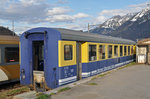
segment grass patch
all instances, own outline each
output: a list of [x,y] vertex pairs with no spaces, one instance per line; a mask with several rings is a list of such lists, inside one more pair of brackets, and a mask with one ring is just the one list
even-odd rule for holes
[[18,88],[10,90],[6,90],[2,92],[0,92],[0,99],[5,99],[10,98],[11,99],[11,97],[13,97],[15,95],[20,94],[25,92],[29,92],[31,90],[27,87],[22,87]]
[[123,69],[127,67],[132,66],[138,64],[136,62],[132,62],[130,63],[125,65],[118,68],[119,69]]
[[103,77],[110,73],[111,72],[106,72],[104,73],[97,76],[99,77]]
[[106,71],[108,72],[105,72],[101,74],[97,75],[90,79],[93,80],[99,77],[103,77],[112,72],[110,71]]
[[30,91],[30,89],[26,87],[22,87],[24,88],[19,88],[11,90],[7,92],[7,96],[11,96],[16,95],[21,93]]
[[40,95],[35,99],[50,99],[50,97],[51,95],[46,94],[42,94]]
[[59,88],[58,93],[69,90],[70,89],[72,89],[70,87],[66,87],[61,89],[60,90]]
[[57,94],[55,93],[50,93],[51,96]]
[[97,85],[97,83],[88,83],[88,85]]
[[97,78],[99,76],[94,76],[96,77],[92,77],[91,80],[93,80]]

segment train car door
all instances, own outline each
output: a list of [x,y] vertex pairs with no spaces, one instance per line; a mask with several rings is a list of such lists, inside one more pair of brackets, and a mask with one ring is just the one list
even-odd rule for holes
[[32,51],[33,65],[33,80],[34,88],[38,91],[44,91],[45,89],[45,85],[44,84],[45,80],[44,73],[44,41],[42,40],[40,41],[32,41]]
[[77,55],[77,60],[76,58],[77,62],[77,80],[83,79],[82,78],[82,69],[81,56],[81,44],[83,43],[79,42],[75,43],[77,44],[76,48],[77,46],[76,50],[78,51],[76,51]]
[[33,44],[32,43],[33,47],[32,45],[33,53],[33,71],[43,71],[44,69],[44,63],[43,65],[44,59],[44,41],[34,41],[32,42]]

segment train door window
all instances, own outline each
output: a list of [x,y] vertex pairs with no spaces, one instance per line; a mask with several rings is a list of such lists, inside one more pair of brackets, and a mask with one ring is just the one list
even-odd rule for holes
[[130,46],[128,46],[128,55],[130,55]]
[[120,56],[123,56],[123,48],[124,47],[120,46]]
[[89,61],[93,61],[96,60],[96,45],[89,45]]
[[124,56],[128,55],[127,54],[127,46],[124,46]]
[[118,46],[116,44],[114,47],[114,57],[118,57]]
[[108,45],[108,58],[112,58],[112,45]]
[[105,59],[105,45],[100,45],[99,48],[99,59]]
[[33,69],[39,71],[43,71],[44,69],[44,41],[33,41],[33,45],[32,47],[33,55],[32,53],[33,57],[32,55],[33,59]]
[[73,45],[64,45],[64,60],[72,60],[72,50],[73,52],[72,48],[73,49],[72,46]]
[[19,48],[17,47],[6,47],[5,50],[5,61],[6,63],[15,62],[19,62]]

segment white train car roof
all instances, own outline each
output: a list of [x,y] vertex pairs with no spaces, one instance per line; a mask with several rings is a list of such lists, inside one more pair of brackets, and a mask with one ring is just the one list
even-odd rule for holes
[[95,42],[106,43],[121,44],[135,44],[137,43],[131,40],[121,38],[109,36],[101,35],[95,33],[91,33],[79,31],[72,30],[59,28],[54,28],[61,33],[61,38],[64,40],[68,40],[83,41],[88,41]]

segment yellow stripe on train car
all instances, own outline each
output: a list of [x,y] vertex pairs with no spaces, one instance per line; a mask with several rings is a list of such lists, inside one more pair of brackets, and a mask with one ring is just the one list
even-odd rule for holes
[[[58,49],[59,63],[59,67],[68,66],[75,65],[76,63],[76,41],[66,41],[60,40],[59,42],[58,40],[59,47],[58,45]],[[64,46],[67,45],[71,45],[72,47],[72,59],[70,60],[64,60]]]
[[[81,45],[82,60],[81,58],[82,62],[82,63],[86,63],[98,61],[103,60],[117,58],[115,57],[114,56],[114,46],[117,45],[118,47],[118,57],[131,56],[129,55],[131,55],[131,46],[134,46],[132,45],[122,44],[118,44],[104,43],[96,43],[90,42],[86,42]],[[96,55],[97,59],[93,61],[89,61],[89,45],[96,45]],[[99,51],[98,53],[99,49],[98,50],[99,46],[100,45],[105,45],[105,59],[99,59]],[[112,58],[108,58],[108,45],[112,45]],[[128,55],[128,49],[127,47],[126,53],[127,53],[125,56],[124,53],[124,46],[130,46],[130,54]],[[122,46],[122,54],[124,55],[121,56],[120,55],[120,46]]]

